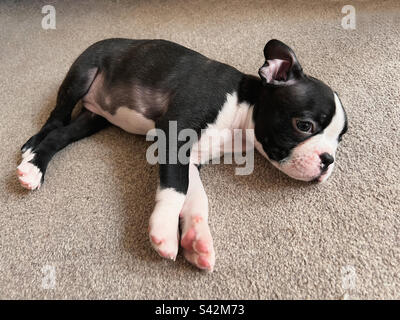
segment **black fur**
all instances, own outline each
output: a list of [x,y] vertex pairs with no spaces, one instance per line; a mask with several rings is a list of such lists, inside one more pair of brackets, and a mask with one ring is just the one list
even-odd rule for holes
[[65,126],[58,127],[47,134],[45,138],[41,142],[34,150],[35,157],[30,161],[42,171],[42,183],[49,162],[56,152],[57,152],[71,143],[93,134],[108,126],[109,124],[107,120],[87,110],[82,110],[82,112],[71,122]]

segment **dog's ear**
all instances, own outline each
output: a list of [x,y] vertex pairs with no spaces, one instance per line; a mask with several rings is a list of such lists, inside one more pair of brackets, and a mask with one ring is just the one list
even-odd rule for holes
[[280,86],[285,86],[294,84],[303,74],[302,69],[292,49],[279,40],[273,39],[266,44],[264,48],[265,63],[259,70],[259,74],[265,85]]

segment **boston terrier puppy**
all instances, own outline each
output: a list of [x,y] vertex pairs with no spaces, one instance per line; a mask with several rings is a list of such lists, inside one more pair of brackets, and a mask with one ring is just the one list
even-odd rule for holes
[[[200,269],[212,271],[215,263],[215,254],[208,222],[208,200],[199,175],[201,160],[213,157],[201,144],[210,128],[221,133],[223,142],[229,142],[234,134],[225,134],[231,131],[253,129],[253,146],[276,167],[291,177],[301,180],[323,182],[331,175],[335,160],[335,153],[342,136],[347,130],[347,117],[337,93],[321,81],[305,74],[293,50],[279,40],[271,40],[265,45],[264,52],[265,61],[259,70],[259,77],[244,74],[233,67],[208,58],[199,53],[172,42],[161,40],[108,39],[94,44],[84,51],[72,65],[59,90],[55,107],[42,129],[22,146],[22,161],[16,170],[22,187],[32,190],[37,189],[42,185],[47,166],[56,152],[73,142],[91,135],[112,124],[132,133],[145,134],[151,129],[163,131],[167,137],[172,136],[170,123],[175,121],[177,130],[192,129],[200,135],[198,142],[192,144],[185,153],[189,161],[169,161],[170,157],[176,154],[186,141],[175,137],[177,148],[172,150],[167,146],[167,160],[159,165],[159,185],[156,195],[156,204],[149,223],[149,236],[152,246],[162,257],[175,260],[180,242],[185,258]],[[76,118],[71,119],[71,113],[78,101],[82,101],[84,107]],[[179,231],[181,221],[181,236]]]

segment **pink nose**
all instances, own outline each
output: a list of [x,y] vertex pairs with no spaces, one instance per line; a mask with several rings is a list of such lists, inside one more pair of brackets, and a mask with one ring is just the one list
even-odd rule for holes
[[328,169],[329,165],[333,163],[334,161],[334,160],[333,156],[328,153],[325,152],[320,155],[320,157],[322,165],[322,171],[324,171]]

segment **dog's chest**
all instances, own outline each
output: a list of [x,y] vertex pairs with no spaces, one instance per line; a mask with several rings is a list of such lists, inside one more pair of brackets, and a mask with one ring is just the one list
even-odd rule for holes
[[193,146],[191,154],[191,160],[195,163],[205,163],[212,159],[221,157],[224,153],[241,152],[252,147],[252,144],[246,142],[246,136],[248,139],[249,135],[246,131],[249,127],[252,133],[252,110],[250,105],[246,103],[239,103],[236,93],[233,94],[227,94],[227,98],[214,123],[208,125],[206,129],[202,130],[201,138]]

